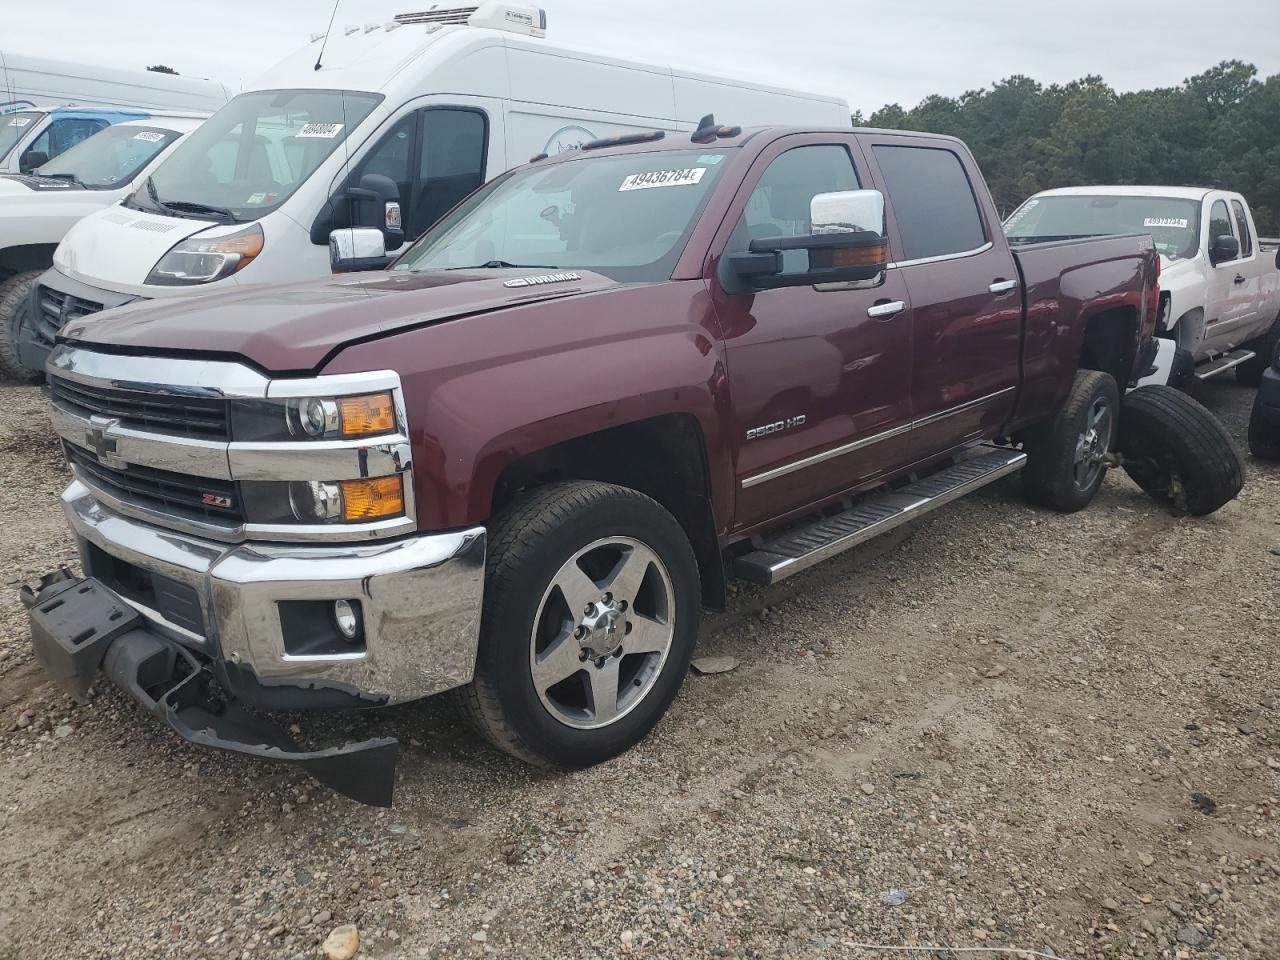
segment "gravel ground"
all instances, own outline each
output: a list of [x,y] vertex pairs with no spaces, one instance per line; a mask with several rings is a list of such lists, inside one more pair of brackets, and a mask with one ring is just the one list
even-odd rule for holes
[[[622,759],[569,776],[533,772],[478,742],[442,702],[349,718],[301,718],[312,731],[393,734],[405,744],[394,810],[367,809],[334,796],[297,773],[184,746],[110,688],[81,708],[57,692],[32,661],[14,585],[73,556],[55,499],[66,480],[34,390],[4,388],[0,432],[2,594],[0,613],[0,958],[314,958],[335,926],[356,925],[362,957],[887,957],[868,945],[1009,947],[1063,957],[1280,958],[1280,607],[1280,468],[1254,461],[1243,497],[1210,519],[1174,518],[1115,473],[1090,511],[1067,517],[1027,508],[1007,483],[940,512],[905,534],[832,561],[771,590],[744,589],[702,629],[699,652],[738,658],[732,673],[692,678],[657,733]],[[1229,382],[1205,389],[1203,398],[1242,439],[1251,394]]]

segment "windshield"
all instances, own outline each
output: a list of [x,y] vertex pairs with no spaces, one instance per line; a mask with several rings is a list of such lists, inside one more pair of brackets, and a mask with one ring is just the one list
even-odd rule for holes
[[1005,231],[1010,240],[1026,242],[1102,235],[1151,234],[1158,252],[1170,259],[1183,259],[1195,256],[1198,251],[1200,204],[1193,200],[1155,197],[1106,195],[1092,196],[1063,196],[1032,197],[1005,222]]
[[236,97],[187,137],[128,200],[129,206],[180,215],[211,216],[215,219],[246,221],[257,219],[284,203],[382,99],[378,94],[332,91],[255,91]]
[[0,115],[0,160],[5,159],[16,144],[32,129],[32,125],[44,115],[40,112],[30,111],[25,111]]
[[394,266],[396,270],[426,271],[481,266],[533,266],[554,269],[590,269],[620,281],[657,281],[669,279],[689,234],[721,171],[727,152],[690,150],[593,157],[585,155],[547,167],[524,168],[483,188],[433,228]]
[[177,132],[156,127],[112,126],[83,141],[39,168],[36,175],[47,177],[67,177],[90,189],[107,189],[129,181],[162,150],[179,136]]

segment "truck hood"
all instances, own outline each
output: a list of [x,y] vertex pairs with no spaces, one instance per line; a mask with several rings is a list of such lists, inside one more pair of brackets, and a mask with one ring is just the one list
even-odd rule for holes
[[77,221],[113,202],[120,195],[112,191],[84,189],[66,182],[37,178],[0,176],[0,248],[37,244],[57,244]]
[[58,193],[62,194],[84,192],[84,188],[66,179],[17,174],[6,174],[0,177],[0,200],[12,197],[26,197],[36,193]]
[[69,322],[59,339],[141,353],[198,353],[242,356],[265,370],[279,373],[313,371],[343,345],[422,325],[475,316],[549,300],[581,296],[621,286],[614,280],[586,271],[541,274],[527,270],[457,270],[422,273],[388,271],[331,278],[288,285],[257,285],[207,295],[141,302]]

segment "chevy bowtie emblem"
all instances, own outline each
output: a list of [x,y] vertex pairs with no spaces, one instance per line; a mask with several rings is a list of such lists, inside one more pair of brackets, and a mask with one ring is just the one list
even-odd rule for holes
[[116,438],[109,435],[110,431],[120,423],[118,419],[93,416],[91,420],[91,426],[86,432],[86,443],[95,453],[100,463],[110,466],[120,466],[123,462],[116,456],[118,445]]
[[512,279],[504,282],[504,287],[515,288],[582,280],[579,274],[571,272],[564,272],[551,274]]

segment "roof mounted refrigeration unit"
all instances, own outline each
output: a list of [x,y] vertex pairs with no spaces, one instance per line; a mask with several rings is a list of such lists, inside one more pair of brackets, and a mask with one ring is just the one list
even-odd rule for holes
[[437,4],[424,11],[399,14],[393,18],[398,25],[423,24],[440,26],[454,24],[493,29],[541,38],[546,36],[546,14],[544,9],[517,3],[488,2],[477,5],[449,6]]

